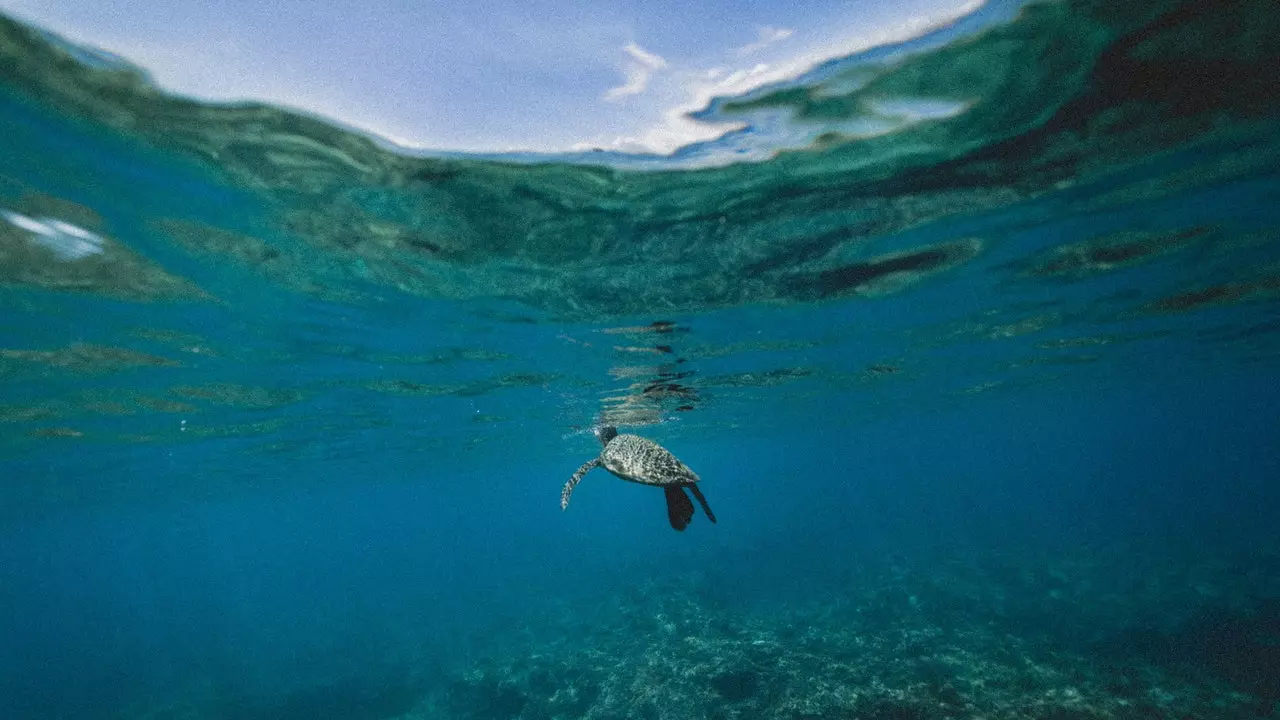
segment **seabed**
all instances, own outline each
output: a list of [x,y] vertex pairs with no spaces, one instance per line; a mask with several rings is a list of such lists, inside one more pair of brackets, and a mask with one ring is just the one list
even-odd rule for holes
[[437,718],[616,719],[663,720],[753,718],[787,720],[1041,720],[1164,719],[1233,720],[1280,717],[1280,554],[1180,563],[1117,549],[1107,553],[1043,556],[973,555],[925,562],[891,559],[850,568],[846,579],[819,592],[766,592],[744,600],[708,576],[677,580],[641,577],[630,589],[565,603],[555,612],[500,619],[472,640],[464,661],[452,666],[420,661],[285,688],[272,697],[226,697],[206,685],[177,702],[153,708],[134,717],[244,720],[331,717],[358,720],[428,720]]

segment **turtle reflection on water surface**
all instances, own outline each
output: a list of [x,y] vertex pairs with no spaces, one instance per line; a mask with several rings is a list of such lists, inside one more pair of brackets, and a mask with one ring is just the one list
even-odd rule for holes
[[613,426],[603,426],[594,431],[604,447],[599,456],[580,466],[562,489],[561,508],[566,509],[574,488],[589,471],[600,465],[621,479],[642,484],[662,487],[665,493],[670,524],[676,531],[684,531],[694,515],[694,507],[685,491],[686,487],[697,500],[712,523],[717,521],[698,486],[699,477],[671,453],[653,441],[632,434],[619,434]]

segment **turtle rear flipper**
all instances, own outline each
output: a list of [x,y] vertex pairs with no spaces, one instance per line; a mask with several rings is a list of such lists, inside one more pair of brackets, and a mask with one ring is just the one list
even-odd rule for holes
[[707,516],[712,523],[716,523],[716,519],[707,502],[704,496],[696,485],[691,485],[687,486],[699,503]]
[[562,510],[566,509],[575,486],[579,483],[586,474],[596,467],[600,466],[600,458],[595,458],[585,463],[578,468],[565,485],[562,491],[561,504]]
[[693,504],[680,486],[670,485],[664,487],[667,505],[668,518],[672,527],[678,531],[683,531],[689,524],[694,513]]

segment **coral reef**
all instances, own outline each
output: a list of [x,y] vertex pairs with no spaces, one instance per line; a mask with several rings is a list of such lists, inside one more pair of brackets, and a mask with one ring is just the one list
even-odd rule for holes
[[430,691],[435,696],[405,718],[634,718],[638,719],[739,718],[886,720],[1101,720],[1105,718],[1205,718],[1280,717],[1280,658],[1276,651],[1280,613],[1274,580],[1244,589],[1228,564],[1146,568],[1120,593],[1129,560],[1118,554],[1108,559],[970,558],[939,566],[889,564],[878,569],[862,568],[841,593],[833,587],[805,599],[736,605],[707,593],[708,580],[652,581],[602,600],[593,610],[574,606],[516,642],[496,642],[488,657]]

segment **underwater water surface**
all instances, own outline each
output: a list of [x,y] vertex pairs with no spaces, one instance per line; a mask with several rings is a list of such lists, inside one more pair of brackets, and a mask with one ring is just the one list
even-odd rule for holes
[[[1271,2],[999,2],[913,41],[830,62],[793,81],[714,101],[700,116],[742,123],[741,130],[669,156],[412,155],[326,122],[264,105],[205,105],[162,93],[137,69],[0,16],[0,717],[151,719],[710,718],[1043,719],[1280,717],[1280,10]],[[696,472],[717,522],[699,513],[682,533],[669,527],[660,490],[592,471],[562,511],[559,490],[576,468],[602,452],[592,430],[605,424],[660,442]]]

